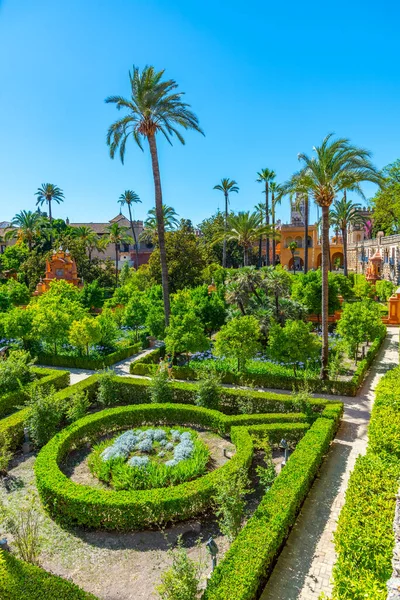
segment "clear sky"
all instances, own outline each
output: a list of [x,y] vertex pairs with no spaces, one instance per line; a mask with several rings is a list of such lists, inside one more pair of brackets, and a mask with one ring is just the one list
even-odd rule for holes
[[[109,157],[105,139],[107,127],[118,115],[114,106],[103,103],[107,95],[129,95],[128,72],[132,64],[165,68],[168,76],[177,80],[207,134],[187,133],[185,147],[176,142],[172,148],[160,139],[160,156],[164,201],[175,208],[180,215],[197,223],[223,205],[221,193],[211,189],[223,176],[236,179],[241,191],[231,197],[233,210],[248,210],[262,200],[261,185],[256,183],[256,172],[264,167],[273,168],[282,182],[298,167],[297,152],[310,152],[330,130],[370,149],[379,168],[399,157],[400,124],[399,117],[400,82],[399,3],[394,1],[351,0],[295,2],[291,0],[277,2],[232,0],[0,0],[0,221],[12,218],[18,210],[35,208],[34,192],[42,182],[55,183],[65,191],[65,204],[54,207],[54,217],[69,217],[71,221],[107,221],[118,213],[117,197],[126,189],[135,189],[144,203],[136,210],[136,218],[143,218],[154,201],[152,176],[148,152],[142,153],[132,142],[127,149],[125,166]],[[288,218],[288,206],[283,205],[279,217]],[[366,195],[373,195],[373,187],[365,187]]]

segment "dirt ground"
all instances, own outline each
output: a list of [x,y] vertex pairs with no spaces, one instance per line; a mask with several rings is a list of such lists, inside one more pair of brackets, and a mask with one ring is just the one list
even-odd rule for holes
[[[154,588],[160,581],[160,575],[172,564],[168,550],[174,547],[179,535],[191,558],[201,559],[204,563],[203,587],[211,570],[211,561],[204,544],[212,534],[219,549],[218,559],[222,558],[230,543],[221,534],[212,514],[203,515],[197,520],[188,521],[163,529],[127,533],[75,530],[65,530],[51,520],[44,512],[36,490],[34,472],[35,455],[18,456],[14,461],[10,472],[15,479],[14,487],[9,493],[0,485],[0,501],[17,510],[23,509],[29,499],[33,502],[40,516],[40,533],[42,540],[41,567],[70,580],[103,600],[149,600],[160,598]],[[209,445],[215,468],[227,461],[223,449],[232,451],[233,447],[230,442],[210,432],[200,432],[205,442]],[[94,485],[98,485],[86,466],[87,451],[78,456],[72,457],[67,466],[73,479],[90,485],[89,477]],[[253,513],[263,494],[255,474],[255,467],[262,459],[261,453],[257,453],[250,474],[251,486],[254,490],[248,497],[247,518]],[[12,545],[12,536],[0,526],[0,536],[6,536]],[[278,465],[282,457],[276,452],[275,461]],[[203,542],[198,545],[199,537]]]

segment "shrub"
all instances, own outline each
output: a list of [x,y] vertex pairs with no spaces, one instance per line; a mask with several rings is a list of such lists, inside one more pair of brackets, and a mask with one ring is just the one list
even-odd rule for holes
[[102,406],[105,407],[117,404],[119,398],[118,394],[118,390],[116,384],[116,375],[114,371],[107,369],[101,373],[98,377],[98,384],[97,403]]
[[30,355],[28,352],[21,350],[12,350],[7,359],[0,359],[0,388],[3,393],[15,390],[20,386],[25,384],[32,379],[31,369],[32,363]]
[[232,475],[232,474],[221,476],[214,499],[214,508],[215,512],[221,532],[228,537],[231,542],[236,538],[241,528],[244,514],[245,504],[245,495],[250,492],[247,488],[249,483],[246,472],[241,470]]
[[88,411],[91,405],[87,392],[77,390],[71,395],[66,411],[66,416],[68,421],[72,423],[83,417]]
[[11,439],[9,433],[0,430],[0,476],[7,474],[8,469],[8,465],[12,457],[12,453],[10,449],[11,447]]
[[169,551],[172,561],[172,566],[161,575],[161,583],[156,589],[159,595],[162,600],[195,600],[198,598],[201,573],[203,568],[203,562],[191,560],[188,555],[187,550],[183,548],[181,539],[179,537],[176,549]]
[[31,499],[22,509],[14,510],[4,505],[0,505],[0,521],[3,521],[4,528],[13,535],[13,545],[16,549],[20,558],[25,561],[32,564],[37,565],[40,553],[41,543],[39,535],[39,517],[34,507],[33,499]]
[[161,403],[165,402],[167,403],[172,400],[172,392],[171,387],[169,383],[168,373],[164,370],[158,370],[153,376],[150,382],[149,389],[150,402],[155,403]]
[[65,413],[65,404],[57,398],[53,386],[49,389],[44,389],[36,386],[32,388],[30,399],[25,403],[29,410],[25,422],[32,440],[36,447],[42,447],[54,436],[57,431]]
[[205,373],[202,379],[200,380],[195,398],[195,402],[197,406],[218,410],[220,405],[221,390],[220,381],[217,375],[213,373]]

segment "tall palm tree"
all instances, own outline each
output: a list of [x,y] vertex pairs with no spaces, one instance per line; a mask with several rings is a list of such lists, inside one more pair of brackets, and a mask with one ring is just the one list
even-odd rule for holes
[[116,285],[118,285],[118,267],[119,259],[118,255],[120,244],[125,243],[132,243],[132,239],[127,233],[129,229],[128,227],[122,226],[115,222],[106,227],[106,231],[108,235],[108,243],[114,244],[115,250],[116,274]]
[[88,252],[88,257],[91,262],[92,253],[95,249],[101,252],[104,251],[104,240],[101,239],[91,227],[86,225],[83,225],[72,229],[72,236],[80,240],[85,248]]
[[43,219],[43,218],[38,212],[34,212],[22,210],[21,212],[15,215],[6,229],[5,240],[14,239],[16,238],[27,243],[29,250],[32,250],[35,238],[38,236]]
[[312,157],[302,153],[297,156],[303,166],[284,187],[286,193],[298,192],[305,194],[311,194],[314,200],[322,209],[322,330],[321,379],[326,379],[328,375],[328,279],[329,262],[329,209],[337,194],[345,190],[354,191],[362,195],[361,182],[369,181],[381,186],[383,181],[382,175],[371,162],[371,155],[369,151],[352,145],[349,140],[344,138],[332,139],[333,134],[328,134],[319,146],[313,149],[316,155]]
[[64,196],[63,192],[60,188],[53,184],[48,183],[44,183],[38,189],[35,195],[38,197],[36,203],[37,207],[38,205],[42,206],[46,202],[48,206],[49,218],[50,223],[52,223],[52,203],[53,201],[59,204],[64,201]]
[[138,194],[131,190],[126,190],[120,197],[118,201],[121,205],[121,207],[126,204],[128,207],[130,224],[135,246],[136,264],[135,268],[137,269],[139,266],[139,262],[138,243],[136,233],[133,225],[132,214],[132,204],[141,203],[140,196],[139,198]]
[[[215,185],[213,189],[223,192],[225,201],[224,222],[224,231],[227,232],[229,198],[229,194],[233,192],[238,193],[239,189],[236,181],[228,178],[222,178],[220,184]],[[222,265],[225,269],[226,265],[226,237],[223,240],[223,252]]]
[[276,262],[276,238],[275,234],[276,230],[275,226],[276,224],[276,206],[281,203],[282,197],[282,186],[274,181],[270,181],[269,188],[271,192],[271,210],[272,232],[272,265],[275,266]]
[[183,92],[177,92],[177,83],[173,80],[163,80],[164,70],[156,71],[153,66],[147,66],[141,71],[135,65],[129,74],[130,84],[130,99],[119,96],[111,96],[106,99],[106,103],[114,103],[118,110],[122,109],[126,110],[126,115],[113,123],[108,129],[107,142],[113,159],[118,148],[121,161],[124,162],[126,145],[130,135],[143,151],[143,139],[147,140],[151,156],[155,193],[155,206],[157,219],[158,239],[160,255],[163,295],[166,325],[169,325],[170,306],[168,280],[168,273],[165,244],[165,233],[162,209],[162,191],[156,138],[157,134],[162,133],[170,144],[174,134],[183,145],[184,139],[178,129],[179,126],[186,130],[192,129],[203,134],[197,116],[190,110],[190,106],[182,100]]
[[[258,175],[257,182],[264,183],[265,187],[265,215],[266,219],[265,223],[268,227],[269,223],[269,216],[270,212],[269,203],[269,190],[271,182],[275,179],[276,175],[275,171],[265,168],[256,174]],[[267,236],[266,243],[266,265],[269,266],[270,264],[270,241]]]
[[[262,264],[262,245],[263,237],[261,234],[259,238],[258,260],[258,268],[261,268]],[[254,208],[256,212],[258,212],[261,218],[261,220],[263,220],[265,207],[263,203],[258,203]]]
[[344,275],[348,276],[347,247],[347,234],[349,225],[358,225],[365,226],[366,220],[364,216],[360,213],[362,205],[354,203],[350,200],[347,200],[346,191],[345,189],[343,198],[340,200],[335,200],[333,203],[333,207],[330,214],[331,224],[337,229],[341,231],[343,242],[344,268]]
[[[157,235],[157,221],[156,212],[154,208],[153,208],[148,211],[147,215],[148,215],[144,223],[144,230],[140,236],[140,239],[147,242],[154,242]],[[171,231],[178,227],[179,224],[178,215],[173,208],[163,204],[162,209],[164,225],[164,231]]]
[[244,266],[248,266],[248,251],[257,241],[260,235],[272,235],[271,229],[269,226],[263,225],[263,217],[257,212],[252,213],[248,212],[240,212],[237,214],[231,214],[228,219],[227,230],[224,234],[217,236],[217,237],[214,243],[219,242],[221,238],[226,239],[229,241],[236,241],[243,249]]

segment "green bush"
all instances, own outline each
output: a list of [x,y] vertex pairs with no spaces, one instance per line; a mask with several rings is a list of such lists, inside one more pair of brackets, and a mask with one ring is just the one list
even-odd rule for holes
[[[232,427],[235,417],[227,417],[219,412],[193,406],[166,404],[151,404],[143,406],[131,406],[105,410],[83,418],[56,435],[39,453],[35,465],[37,486],[44,505],[53,518],[65,525],[72,526],[76,525],[93,528],[129,530],[191,517],[209,507],[220,477],[224,474],[233,474],[239,469],[248,469],[252,459],[253,445],[250,435],[245,427]],[[144,424],[145,423],[198,425],[219,433],[230,432],[232,441],[237,450],[232,459],[220,468],[209,473],[199,479],[172,487],[147,490],[117,492],[78,485],[64,475],[59,466],[70,451],[88,440],[96,440],[103,434]],[[304,423],[290,423],[286,426],[282,424],[268,424],[254,426],[254,430],[264,428],[263,435],[273,437],[274,429],[281,436],[284,431],[297,429],[301,436],[309,425]],[[333,421],[325,420],[333,428]],[[264,415],[267,422],[270,415]]]
[[20,560],[13,556],[11,553],[0,551],[0,597],[4,600],[51,600],[58,598],[61,600],[96,600],[96,597],[91,594],[85,592],[74,584],[59,577],[49,573],[40,568]]
[[38,387],[32,390],[31,396],[27,402],[28,412],[25,423],[29,431],[30,437],[37,448],[42,447],[54,436],[57,431],[65,413],[65,404],[57,398],[54,388],[46,389]]
[[400,472],[400,367],[396,367],[383,377],[376,388],[376,398],[372,412],[369,430],[369,440],[366,456],[358,458],[347,489],[345,503],[340,515],[335,536],[335,545],[338,558],[334,570],[334,581],[333,600],[386,600],[387,594],[386,583],[392,572],[391,562],[394,543],[393,523]]
[[116,379],[116,375],[114,371],[108,369],[99,374],[97,381],[98,381],[98,390],[96,400],[100,406],[105,407],[111,406],[117,404],[119,399],[118,391],[117,387],[115,383]]
[[198,384],[198,388],[195,400],[196,405],[216,410],[219,410],[220,406],[221,390],[220,381],[216,374],[210,373],[205,373],[203,377]]
[[154,403],[161,403],[165,402],[167,403],[172,401],[172,392],[167,371],[163,370],[159,370],[152,377],[148,388],[150,401]]
[[32,364],[31,358],[29,353],[23,350],[12,350],[7,358],[0,359],[0,389],[4,392],[8,392],[16,390],[21,386],[26,385],[32,378],[31,368]]
[[212,574],[203,597],[207,600],[253,600],[280,550],[282,545],[315,478],[324,455],[327,451],[334,432],[334,423],[330,420],[319,417],[296,447],[287,464],[275,480],[271,488],[264,496],[256,511],[241,531],[220,563]]

